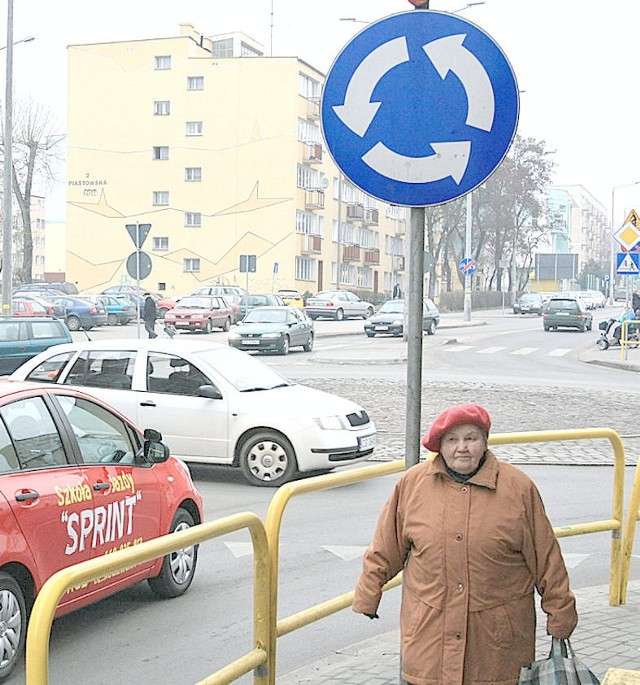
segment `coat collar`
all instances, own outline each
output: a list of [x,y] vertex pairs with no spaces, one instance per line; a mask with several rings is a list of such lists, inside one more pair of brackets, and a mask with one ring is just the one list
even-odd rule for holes
[[[496,489],[499,466],[499,462],[495,455],[491,450],[487,449],[485,462],[478,472],[466,482],[475,485],[492,489]],[[434,460],[429,465],[428,474],[451,479],[446,470],[446,466],[442,456],[439,452]]]

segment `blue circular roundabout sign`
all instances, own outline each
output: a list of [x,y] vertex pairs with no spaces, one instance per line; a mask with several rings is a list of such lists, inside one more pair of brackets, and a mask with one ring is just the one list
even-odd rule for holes
[[327,76],[322,95],[321,120],[324,139],[331,156],[344,175],[365,192],[385,202],[406,206],[433,206],[461,197],[485,181],[505,157],[515,135],[519,111],[518,87],[511,65],[498,45],[478,26],[455,15],[425,10],[415,10],[392,15],[367,26],[345,46],[335,60]]

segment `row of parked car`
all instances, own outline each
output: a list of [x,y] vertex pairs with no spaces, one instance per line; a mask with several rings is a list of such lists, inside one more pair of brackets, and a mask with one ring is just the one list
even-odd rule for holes
[[525,293],[518,298],[514,304],[513,309],[513,314],[536,314],[541,317],[545,306],[552,298],[561,297],[577,298],[580,299],[588,310],[594,310],[598,308],[604,308],[606,304],[606,297],[602,292],[595,290],[584,290],[580,291],[552,292]]

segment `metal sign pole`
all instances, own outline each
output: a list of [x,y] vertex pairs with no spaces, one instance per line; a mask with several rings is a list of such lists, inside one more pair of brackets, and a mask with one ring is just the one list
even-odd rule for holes
[[138,221],[136,223],[136,241],[137,251],[136,255],[137,289],[137,305],[138,309],[137,324],[137,337],[139,340],[141,336],[140,323],[140,245],[141,247],[140,238],[140,225]]

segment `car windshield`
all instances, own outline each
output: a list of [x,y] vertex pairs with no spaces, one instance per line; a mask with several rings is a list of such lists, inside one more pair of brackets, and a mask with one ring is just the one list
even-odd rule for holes
[[185,297],[180,299],[179,303],[177,304],[177,308],[199,308],[206,309],[211,308],[212,302],[210,298],[202,297]]
[[223,347],[214,349],[207,349],[197,352],[196,356],[211,366],[240,392],[246,392],[258,390],[263,390],[292,385],[294,384],[282,376],[261,361],[245,353],[229,347]]
[[402,314],[404,311],[404,301],[386,301],[379,310],[379,313],[395,313]]
[[245,318],[243,323],[285,323],[287,319],[288,311],[273,309],[257,308],[249,312]]

